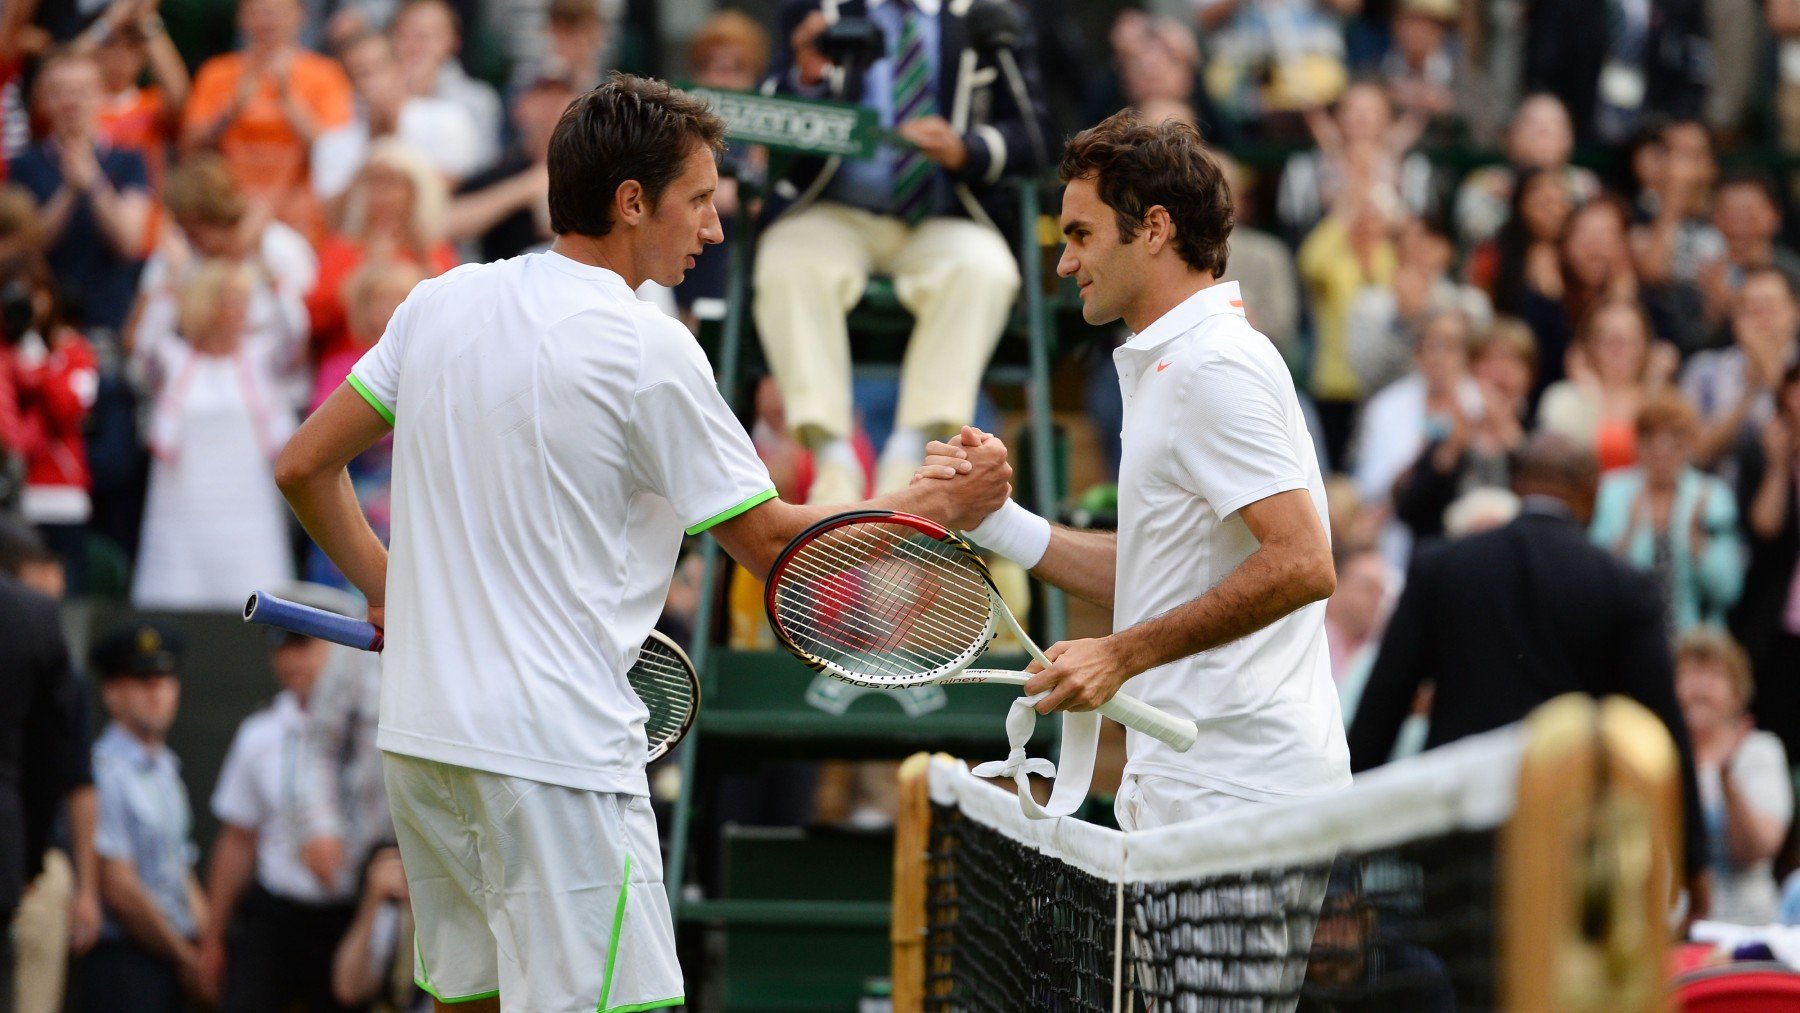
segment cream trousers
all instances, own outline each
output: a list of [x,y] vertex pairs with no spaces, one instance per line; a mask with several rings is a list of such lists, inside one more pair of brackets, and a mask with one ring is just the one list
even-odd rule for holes
[[903,358],[896,426],[938,433],[970,421],[987,362],[1003,332],[1021,283],[1017,265],[1006,239],[998,231],[964,218],[932,217],[913,228],[898,219],[831,202],[821,202],[778,219],[759,239],[754,274],[754,316],[769,366],[783,395],[789,427],[809,444],[852,433],[851,351],[845,315],[861,298],[872,274],[890,275],[899,301],[917,321]]

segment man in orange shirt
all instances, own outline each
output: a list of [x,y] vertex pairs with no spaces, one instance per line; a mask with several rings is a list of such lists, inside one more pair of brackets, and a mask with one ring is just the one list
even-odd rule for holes
[[240,0],[237,24],[245,41],[243,50],[213,58],[200,67],[183,120],[183,149],[217,147],[227,160],[238,183],[253,196],[269,200],[278,217],[315,241],[322,236],[323,220],[310,186],[308,154],[319,133],[348,123],[352,115],[352,88],[336,61],[300,48],[298,41],[304,13],[300,0]]

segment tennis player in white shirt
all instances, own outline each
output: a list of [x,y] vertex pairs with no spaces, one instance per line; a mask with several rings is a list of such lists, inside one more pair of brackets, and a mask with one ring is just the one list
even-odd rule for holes
[[[1336,587],[1322,478],[1290,374],[1272,343],[1249,324],[1237,282],[1217,282],[1226,265],[1234,209],[1226,182],[1192,126],[1174,121],[1146,125],[1126,111],[1072,138],[1060,167],[1066,190],[1060,223],[1067,242],[1058,273],[1078,281],[1086,321],[1097,326],[1122,319],[1134,336],[1115,352],[1124,403],[1117,534],[1057,527],[1010,501],[970,533],[974,540],[1071,593],[1115,610],[1112,636],[1056,643],[1045,654],[1053,662],[1027,685],[1028,692],[1049,691],[1038,710],[1092,710],[1129,684],[1132,696],[1198,723],[1199,741],[1185,754],[1139,732],[1127,732],[1127,764],[1115,811],[1124,829],[1142,829],[1201,818],[1246,806],[1338,789],[1350,783],[1349,761],[1323,627],[1324,603]],[[952,477],[967,446],[993,441],[968,428],[950,443],[934,443],[920,479]]]
[[[557,126],[549,148],[550,214],[558,237],[550,251],[455,270],[418,286],[342,385],[296,434],[277,463],[277,481],[310,535],[370,601],[370,618],[387,629],[378,741],[417,925],[415,977],[443,1009],[623,1013],[680,1005],[684,994],[645,779],[645,709],[624,678],[630,659],[662,609],[682,535],[711,531],[734,558],[760,577],[792,535],[837,509],[785,505],[720,393],[702,351],[684,327],[633,294],[646,279],[672,287],[721,234],[713,199],[724,126],[703,104],[660,83],[621,75],[574,101]],[[956,481],[912,488],[876,504],[968,524],[1006,501],[1010,471],[999,446],[975,449],[975,466]],[[344,465],[391,430],[394,436],[391,557],[359,511]]]

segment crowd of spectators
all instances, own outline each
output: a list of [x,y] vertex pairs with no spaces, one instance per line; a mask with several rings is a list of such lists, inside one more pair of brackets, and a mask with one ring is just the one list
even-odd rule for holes
[[[708,85],[861,102],[893,130],[873,161],[786,159],[734,143],[717,198],[730,239],[743,206],[763,228],[746,287],[768,365],[751,421],[784,497],[838,503],[905,484],[927,441],[983,410],[981,376],[1021,289],[1042,273],[1015,260],[1007,177],[1042,174],[1064,133],[1120,106],[1197,123],[1224,163],[1240,216],[1226,277],[1243,282],[1247,314],[1291,364],[1328,474],[1340,590],[1328,609],[1333,665],[1350,721],[1417,550],[1504,524],[1520,511],[1512,466],[1534,433],[1559,433],[1603,469],[1587,530],[1592,543],[1654,581],[1708,824],[1718,917],[1772,919],[1795,855],[1789,758],[1800,753],[1800,271],[1793,160],[1800,152],[1800,2],[1564,4],[1434,0],[1200,0],[1119,11],[1091,58],[1057,0],[1026,0],[1017,91],[932,0],[859,4],[888,42],[861,62],[827,46],[819,5],[790,0],[770,24],[729,9],[706,19],[663,74]],[[457,266],[543,249],[552,237],[545,172],[552,128],[570,100],[620,63],[623,3],[588,0],[342,2],[328,18],[301,0],[237,0],[231,49],[172,39],[153,0],[8,5],[0,23],[0,513],[24,523],[8,571],[58,574],[56,594],[124,597],[141,609],[235,610],[250,587],[345,584],[321,554],[302,548],[271,472],[285,438],[346,376],[415,284]],[[178,780],[160,738],[173,714],[174,636],[139,625],[89,669],[111,720],[87,763],[65,763],[70,813],[88,779],[99,787],[98,873],[70,821],[60,876],[78,952],[192,994],[228,998],[275,984],[252,970],[273,951],[331,970],[313,1008],[359,1005],[385,986],[404,924],[404,890],[365,797],[327,810],[269,796],[262,752],[313,731],[320,700],[334,700],[340,760],[355,768],[373,677],[300,641],[271,647],[282,695],[245,724],[212,807],[227,827],[206,866],[195,865],[186,822],[109,801],[109,780]],[[844,317],[878,275],[916,320],[897,386],[851,383],[856,348]],[[694,324],[725,294],[725,249],[709,251],[676,292],[644,291]],[[1117,468],[1118,389],[1106,354],[1084,359],[1102,468]],[[390,451],[384,444],[349,466],[376,532],[385,532]],[[1396,752],[1427,741],[1428,684]],[[164,865],[117,885],[133,854]],[[475,62],[475,35],[499,61]]]

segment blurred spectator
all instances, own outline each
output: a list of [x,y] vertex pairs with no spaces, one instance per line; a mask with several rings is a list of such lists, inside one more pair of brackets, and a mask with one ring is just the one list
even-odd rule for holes
[[1776,43],[1776,89],[1774,100],[1779,142],[1789,155],[1800,151],[1800,0],[1765,0],[1766,24]]
[[1698,416],[1678,393],[1666,391],[1650,397],[1639,411],[1636,423],[1639,465],[1614,471],[1603,477],[1589,533],[1594,542],[1621,559],[1653,575],[1663,595],[1666,622],[1671,640],[1703,623],[1720,625],[1742,591],[1744,563],[1733,490],[1726,483],[1693,467],[1692,454]]
[[[168,145],[177,136],[181,113],[191,86],[186,64],[165,31],[155,0],[114,0],[103,15],[75,41],[76,50],[92,53],[101,71],[104,98],[98,122],[98,135],[111,148],[136,152],[144,159],[152,192],[160,192],[168,161]],[[145,85],[140,82],[147,68],[155,84]]]
[[[929,439],[972,416],[985,367],[1006,326],[1021,279],[1012,248],[996,222],[1009,221],[1007,195],[996,186],[1004,176],[1031,175],[1045,168],[1044,113],[1038,98],[1022,110],[994,64],[994,53],[975,50],[954,5],[846,4],[791,0],[781,10],[781,36],[787,44],[770,71],[776,90],[855,101],[873,111],[910,146],[885,145],[867,162],[798,158],[774,190],[780,205],[757,245],[753,310],[767,360],[781,390],[794,434],[816,455],[810,501],[824,503],[859,501],[864,493],[852,445],[851,350],[845,315],[862,297],[872,274],[891,275],[898,300],[916,319],[904,356],[894,428],[881,452],[876,491],[901,489],[910,481]],[[837,73],[818,46],[829,17],[867,16],[886,42],[874,61]],[[1016,51],[1025,96],[1041,96],[1029,30]]]
[[478,143],[476,170],[488,168],[499,155],[503,114],[501,100],[491,85],[470,76],[456,57],[463,43],[461,21],[455,9],[445,0],[407,0],[394,16],[389,30],[408,93],[416,97],[447,100],[462,108],[473,125]]
[[26,521],[37,526],[61,560],[79,593],[84,569],[85,526],[91,517],[90,479],[84,443],[84,426],[96,394],[98,381],[97,360],[89,342],[61,320],[50,270],[40,258],[0,262],[0,314],[4,314],[4,341],[0,345],[0,369],[10,370],[19,419],[20,447],[26,471],[20,512]]
[[[543,78],[515,92],[510,103],[514,145],[493,167],[465,181],[448,207],[445,233],[454,241],[474,240],[481,262],[507,259],[548,243],[554,237],[549,227],[547,157],[550,137],[559,118],[576,95],[565,81]],[[708,264],[712,257],[702,255],[696,266]]]
[[1235,218],[1231,234],[1229,265],[1219,281],[1239,281],[1244,298],[1246,315],[1253,327],[1271,339],[1292,366],[1304,356],[1299,334],[1302,309],[1302,295],[1293,252],[1276,235],[1252,227],[1248,182],[1243,168],[1217,147],[1208,151],[1219,165],[1232,191]]
[[0,574],[53,601],[61,601],[67,592],[66,575],[62,563],[34,528],[18,520],[0,517]]
[[138,280],[150,210],[146,168],[138,153],[111,148],[97,132],[103,94],[100,69],[91,57],[65,53],[50,57],[42,64],[35,87],[38,109],[48,125],[48,136],[8,164],[11,178],[28,188],[39,202],[48,261],[63,291],[71,295],[70,315],[97,340],[107,340],[125,320]]
[[1466,245],[1473,246],[1499,235],[1502,227],[1517,216],[1515,193],[1518,182],[1528,173],[1545,172],[1563,182],[1568,207],[1584,203],[1600,193],[1599,179],[1589,170],[1569,163],[1575,139],[1567,110],[1554,95],[1539,92],[1524,99],[1513,114],[1505,138],[1506,163],[1472,170],[1464,179],[1455,198],[1455,217],[1459,235]]
[[315,240],[323,234],[324,223],[309,178],[311,148],[320,135],[352,121],[352,87],[335,60],[302,49],[298,43],[303,14],[301,0],[239,0],[237,18],[244,48],[206,61],[195,76],[193,92],[183,114],[183,152],[216,146],[225,157],[239,186],[251,197],[269,202],[278,218]]
[[[316,410],[345,379],[356,361],[380,339],[395,311],[426,274],[416,265],[402,261],[375,261],[364,264],[344,285],[350,341],[346,346],[324,354],[318,364],[308,410]],[[392,439],[390,434],[351,461],[347,467],[358,501],[372,528],[385,544],[389,529],[390,508],[389,501],[392,473]],[[348,590],[349,581],[314,543],[308,546],[305,568],[308,581]]]
[[1764,0],[1705,0],[1705,20],[1709,46],[1709,60],[1703,116],[1709,128],[1726,140],[1740,140],[1753,107],[1760,114],[1767,104],[1753,92],[1767,87],[1768,74],[1765,53],[1769,50],[1768,37],[1764,33]]
[[1359,402],[1365,395],[1349,358],[1348,337],[1352,307],[1367,287],[1391,286],[1397,262],[1392,206],[1363,195],[1355,195],[1334,207],[1331,214],[1319,222],[1299,247],[1296,264],[1311,300],[1314,329],[1314,343],[1310,374],[1311,393],[1316,402],[1330,461],[1343,462]]
[[1637,423],[1639,412],[1650,396],[1668,384],[1676,362],[1673,350],[1653,340],[1647,316],[1635,301],[1617,300],[1601,304],[1591,312],[1567,357],[1568,376],[1546,389],[1537,409],[1538,428],[1561,433],[1595,452],[1603,472],[1629,465],[1637,459]]
[[1755,444],[1761,431],[1778,413],[1775,391],[1788,368],[1800,360],[1800,304],[1786,275],[1774,267],[1749,271],[1735,295],[1731,326],[1734,342],[1731,347],[1699,353],[1689,360],[1681,376],[1682,392],[1699,411],[1701,422],[1695,457],[1704,466],[1716,466]]
[[43,244],[43,232],[36,201],[30,190],[15,184],[0,185],[0,258],[9,260],[23,256],[40,254]]
[[1451,139],[1459,137],[1463,120],[1482,111],[1471,105],[1467,63],[1459,59],[1454,34],[1459,15],[1458,0],[1400,0],[1395,6],[1392,25],[1392,46],[1377,68],[1393,105],[1401,113],[1415,115],[1438,129],[1433,132]]
[[[701,256],[674,291],[675,299],[691,329],[697,328],[697,317],[692,310],[696,299],[722,300],[726,295],[728,269],[742,202],[766,173],[767,153],[761,148],[728,141],[727,152],[721,160],[719,184],[713,196],[725,240]],[[744,91],[754,89],[766,71],[770,39],[758,23],[737,10],[722,10],[702,24],[688,46],[688,75],[700,86]]]
[[557,78],[568,82],[578,95],[600,85],[606,69],[604,61],[609,43],[608,22],[602,15],[601,0],[548,0],[545,47],[536,56],[536,76]]
[[1361,82],[1347,88],[1329,115],[1317,109],[1307,112],[1306,121],[1317,148],[1288,158],[1277,197],[1277,214],[1290,236],[1302,236],[1341,202],[1374,203],[1393,216],[1403,209],[1419,215],[1432,211],[1435,200],[1433,168],[1426,156],[1412,150],[1425,124],[1415,113],[1397,120],[1387,95],[1378,84]]
[[1461,400],[1450,402],[1456,412],[1449,433],[1429,443],[1395,485],[1393,496],[1396,516],[1418,542],[1448,533],[1447,515],[1464,496],[1479,490],[1505,490],[1510,484],[1510,459],[1522,443],[1535,366],[1535,347],[1528,329],[1515,319],[1501,318],[1476,342],[1471,369],[1483,408],[1475,418],[1460,410]]
[[1219,112],[1234,124],[1245,125],[1271,113],[1304,111],[1333,101],[1343,93],[1348,79],[1342,19],[1360,11],[1362,0],[1192,0],[1197,20],[1207,47],[1206,90]]
[[1760,444],[1753,450],[1739,478],[1738,492],[1744,515],[1749,558],[1740,605],[1731,617],[1733,630],[1748,651],[1755,671],[1761,674],[1760,703],[1756,709],[1761,726],[1776,733],[1792,755],[1800,755],[1800,363],[1789,368],[1775,388],[1776,414],[1762,426]]
[[250,1013],[297,1008],[318,1012],[344,1009],[331,996],[331,966],[335,948],[354,918],[354,870],[340,864],[328,881],[321,881],[303,858],[308,812],[296,793],[295,761],[305,739],[310,696],[336,648],[328,642],[281,630],[270,631],[271,665],[281,690],[270,705],[248,716],[238,728],[220,771],[211,804],[221,826],[209,860],[207,887],[213,910],[200,947],[202,976],[224,1013]]
[[1360,691],[1362,681],[1378,650],[1381,630],[1399,588],[1401,576],[1377,551],[1365,550],[1344,557],[1339,563],[1338,587],[1326,605],[1325,624],[1333,677],[1340,690],[1341,707],[1346,714],[1354,714],[1355,700],[1343,698],[1346,684],[1351,683]]
[[101,697],[110,720],[93,747],[93,772],[100,803],[95,845],[101,859],[101,889],[106,918],[98,945],[81,960],[75,976],[76,1008],[84,1013],[115,1013],[121,1009],[151,1013],[182,1013],[202,994],[196,940],[209,923],[206,900],[193,870],[197,852],[192,838],[192,812],[177,758],[165,744],[179,707],[181,639],[173,630],[142,620],[117,627],[93,647],[91,666],[101,681]]
[[1713,202],[1713,224],[1724,245],[1723,256],[1702,269],[1699,279],[1705,293],[1708,324],[1716,324],[1729,318],[1734,296],[1750,272],[1771,266],[1787,278],[1790,290],[1800,291],[1800,254],[1776,239],[1782,228],[1780,202],[1772,183],[1760,175],[1739,175],[1729,178],[1718,187]]
[[1569,188],[1558,173],[1528,169],[1520,172],[1511,196],[1510,209],[1496,237],[1478,248],[1471,259],[1471,277],[1492,294],[1495,310],[1513,316],[1557,317],[1563,284],[1560,244],[1574,210]]
[[1760,926],[1774,921],[1778,899],[1772,865],[1793,816],[1793,784],[1780,739],[1766,731],[1759,731],[1747,711],[1755,689],[1748,657],[1741,646],[1716,627],[1700,627],[1684,635],[1675,646],[1675,689],[1691,741],[1712,868],[1710,920]]
[[198,268],[182,293],[178,329],[144,327],[138,335],[134,356],[147,374],[152,401],[145,434],[153,457],[142,539],[131,591],[133,603],[143,608],[236,610],[245,589],[292,580],[286,509],[273,482],[273,461],[295,427],[294,413],[279,393],[279,376],[298,349],[286,335],[251,328],[248,314],[254,290],[252,269],[241,263],[213,260]]
[[1524,87],[1556,94],[1570,111],[1580,143],[1622,143],[1649,116],[1698,118],[1703,111],[1713,56],[1707,35],[1705,0],[1644,0],[1617,4],[1562,2],[1537,3],[1529,6]]
[[1453,309],[1462,312],[1475,332],[1484,332],[1492,322],[1492,307],[1486,294],[1475,287],[1458,283],[1450,274],[1456,254],[1452,240],[1440,224],[1430,218],[1409,218],[1399,226],[1395,245],[1396,263],[1391,286],[1365,286],[1352,304],[1346,334],[1346,352],[1362,390],[1378,390],[1407,373],[1414,348],[1413,328],[1436,310]]
[[346,1007],[362,1007],[379,1000],[400,1013],[423,1013],[431,1008],[430,997],[414,983],[412,946],[413,924],[408,887],[399,849],[390,845],[372,853],[364,869],[356,915],[334,954],[331,983],[335,1001]]
[[392,43],[385,34],[369,33],[350,42],[341,50],[341,58],[356,94],[356,115],[350,122],[319,134],[311,148],[311,181],[315,194],[326,200],[337,198],[351,185],[375,141],[392,138],[405,143],[450,185],[481,167],[490,154],[491,142],[479,136],[477,125],[467,109],[453,100],[410,94]]
[[1576,330],[1602,302],[1635,300],[1639,290],[1627,240],[1627,212],[1618,202],[1603,196],[1580,207],[1568,219],[1559,242],[1559,271],[1554,275],[1527,261],[1526,283],[1516,307],[1499,306],[1501,312],[1513,312],[1531,327],[1539,347],[1538,395],[1564,377]]
[[1128,9],[1120,12],[1113,22],[1109,35],[1114,65],[1119,78],[1120,98],[1149,115],[1146,107],[1169,102],[1187,103],[1195,96],[1195,81],[1200,61],[1200,51],[1192,30],[1172,18],[1150,15],[1141,11]]
[[[1460,424],[1465,427],[1482,419],[1485,408],[1480,387],[1468,372],[1472,335],[1468,318],[1458,310],[1441,310],[1420,322],[1411,372],[1373,396],[1364,409],[1353,459],[1356,485],[1363,501],[1391,509],[1396,482],[1428,445],[1450,436]],[[1404,563],[1410,541],[1403,525],[1391,520],[1383,532],[1381,549],[1397,566]]]
[[447,198],[442,179],[409,145],[391,137],[372,143],[367,158],[345,196],[341,228],[319,248],[319,279],[306,301],[317,353],[322,357],[351,346],[343,288],[351,276],[365,262],[398,261],[417,265],[432,277],[457,265],[455,250],[443,239]]
[[1709,345],[1711,338],[1704,311],[1707,304],[1700,284],[1707,274],[1721,270],[1726,251],[1724,241],[1707,216],[1712,186],[1718,172],[1706,126],[1698,121],[1677,121],[1661,129],[1634,155],[1634,171],[1639,174],[1638,223],[1631,231],[1631,247],[1644,303],[1657,321],[1659,334],[1675,342],[1685,356]]

